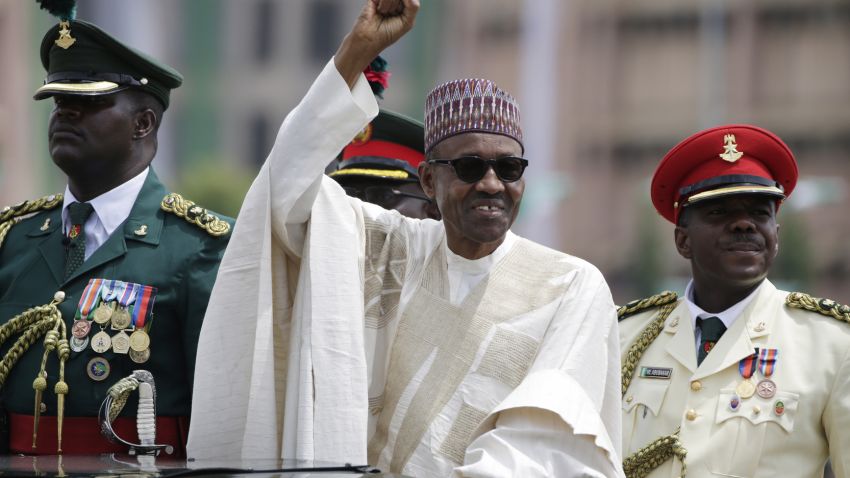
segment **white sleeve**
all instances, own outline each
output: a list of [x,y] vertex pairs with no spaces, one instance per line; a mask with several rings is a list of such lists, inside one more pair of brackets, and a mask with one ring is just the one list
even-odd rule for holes
[[283,242],[292,254],[300,254],[311,210],[321,184],[325,167],[378,112],[377,102],[363,74],[351,90],[339,73],[331,59],[300,103],[288,114],[281,127],[265,165],[271,179],[271,202],[272,224],[275,233]]
[[550,411],[533,408],[515,408],[503,412],[496,421],[496,428],[474,440],[467,449],[465,464],[455,469],[455,476],[462,477],[588,477],[597,478],[620,477],[619,471],[613,468],[605,451],[597,446],[592,435],[578,435],[559,417]]
[[620,411],[618,407],[620,394],[619,367],[620,359],[615,309],[607,286],[598,270],[589,265],[569,280],[570,284],[527,376],[484,420],[473,435],[474,439],[467,451],[464,465],[457,469],[458,476],[587,476],[622,477]]

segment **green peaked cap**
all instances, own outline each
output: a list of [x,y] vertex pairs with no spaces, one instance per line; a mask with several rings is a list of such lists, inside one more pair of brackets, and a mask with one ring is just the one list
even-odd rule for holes
[[84,95],[88,96],[109,94],[129,88],[133,88],[151,94],[167,108],[169,104],[170,90],[179,87],[183,81],[182,75],[174,69],[123,43],[95,25],[81,20],[71,20],[57,25],[48,30],[41,43],[40,57],[47,74],[44,84],[35,92],[34,99],[41,100],[57,94]]

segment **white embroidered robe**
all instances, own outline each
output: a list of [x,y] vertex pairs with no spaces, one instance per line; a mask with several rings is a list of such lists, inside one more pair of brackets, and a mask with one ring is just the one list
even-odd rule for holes
[[331,61],[302,101],[284,121],[271,154],[247,196],[219,273],[199,343],[188,452],[195,458],[291,458],[365,463],[415,476],[620,476],[619,359],[615,312],[607,286],[598,270],[584,261],[514,236],[503,245],[503,256],[457,305],[451,302],[444,229],[441,222],[414,220],[346,196],[334,181],[322,176],[323,167],[377,112],[377,105],[363,77],[350,91]]

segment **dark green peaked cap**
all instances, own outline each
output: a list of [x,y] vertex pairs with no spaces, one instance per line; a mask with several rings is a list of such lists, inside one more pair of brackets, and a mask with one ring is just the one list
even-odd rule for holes
[[41,61],[48,74],[43,86],[36,91],[33,99],[40,100],[57,94],[80,95],[98,95],[109,94],[128,88],[132,88],[149,93],[159,100],[166,109],[169,104],[170,90],[179,87],[183,80],[182,75],[174,69],[123,43],[93,24],[78,20],[59,23],[48,31],[42,41],[40,52]]

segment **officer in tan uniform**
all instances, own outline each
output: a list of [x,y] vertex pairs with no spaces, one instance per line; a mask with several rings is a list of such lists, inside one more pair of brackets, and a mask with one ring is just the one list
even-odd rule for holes
[[777,208],[796,186],[797,166],[790,149],[774,134],[754,126],[729,124],[699,132],[674,147],[659,164],[652,181],[652,200],[658,212],[676,226],[674,235],[677,252],[691,263],[692,277],[683,298],[669,292],[627,304],[619,309],[621,347],[623,354],[623,436],[624,466],[627,476],[673,477],[677,476],[792,477],[820,477],[829,458],[837,477],[850,477],[850,307],[804,294],[780,291],[766,277],[779,250]]

